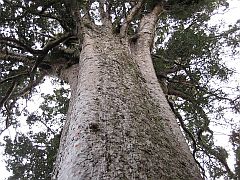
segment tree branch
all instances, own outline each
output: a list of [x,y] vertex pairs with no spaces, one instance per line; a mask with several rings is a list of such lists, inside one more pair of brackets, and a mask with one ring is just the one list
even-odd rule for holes
[[130,11],[128,15],[126,16],[125,21],[124,21],[122,26],[120,30],[120,33],[121,37],[124,37],[126,34],[129,27],[130,22],[134,19],[135,15],[137,15],[142,7],[144,0],[139,0],[133,7]]
[[112,24],[110,20],[107,11],[106,13],[104,9],[105,1],[106,0],[99,0],[99,10],[101,18],[103,25],[107,26],[105,27],[110,27],[110,29]]
[[39,85],[45,76],[47,74],[43,73],[35,80],[31,80],[27,86],[20,91],[12,95],[11,97],[18,97],[23,96],[28,92],[30,91],[35,87]]
[[182,128],[187,135],[188,135],[192,142],[193,153],[193,157],[195,161],[198,165],[200,169],[201,169],[204,176],[205,176],[205,171],[203,167],[202,167],[200,163],[196,158],[197,147],[197,143],[194,137],[190,131],[189,131],[185,125],[184,121],[182,117],[177,111],[177,109],[176,111],[173,104],[167,97],[168,102],[170,106],[170,107],[174,113],[176,117],[179,121]]
[[56,39],[55,40],[51,40],[46,44],[42,50],[41,50],[43,54],[45,54],[54,47],[58,45],[63,42],[69,38],[73,36],[73,34],[68,32],[60,36]]
[[61,43],[68,39],[69,38],[73,36],[71,32],[70,34],[69,32],[64,34],[63,35],[56,39],[48,42],[41,51],[41,53],[39,57],[37,59],[33,67],[32,68],[31,73],[33,73],[41,63],[42,62],[44,58],[51,49],[57,46]]
[[0,59],[2,60],[16,62],[21,62],[25,64],[29,65],[34,63],[34,60],[29,56],[21,54],[6,52],[8,53],[3,52],[2,53],[0,49]]
[[188,101],[193,103],[193,100],[190,95],[188,95],[182,92],[175,89],[171,88],[168,87],[168,95],[173,95],[179,97],[180,97]]
[[29,75],[29,73],[28,72],[25,72],[12,76],[0,81],[0,85],[8,81],[10,81],[14,79],[16,79],[20,77],[25,75]]
[[142,17],[141,21],[140,22],[138,33],[134,36],[137,36],[137,40],[135,40],[137,43],[137,51],[151,51],[152,46],[155,35],[155,27],[157,23],[159,15],[164,11],[163,7],[159,4],[157,4],[150,13],[149,13]]
[[9,98],[12,94],[14,90],[15,89],[17,84],[16,80],[15,79],[12,83],[12,84],[9,88],[4,97],[1,99],[0,104],[0,110],[2,108],[5,103]]
[[14,38],[9,37],[5,37],[1,35],[0,36],[0,43],[6,44],[7,43],[11,42],[18,46],[19,47],[23,49],[32,54],[37,54],[42,51],[38,50],[35,50],[30,47],[22,42]]

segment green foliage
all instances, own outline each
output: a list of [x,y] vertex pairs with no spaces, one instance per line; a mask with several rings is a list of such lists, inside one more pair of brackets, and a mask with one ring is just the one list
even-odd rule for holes
[[8,178],[9,180],[22,179],[22,180],[26,179],[35,179],[44,180],[51,179],[51,174],[59,145],[60,135],[56,134],[53,138],[49,138],[49,136],[44,132],[40,132],[35,134],[31,132],[25,135],[23,134],[18,134],[13,141],[10,137],[5,137],[5,143],[6,141],[5,150],[5,155],[8,155],[7,166],[8,170],[11,170],[13,174],[12,176]]
[[[210,128],[213,123],[213,115],[216,119],[215,123],[219,123],[219,119],[230,121],[225,119],[224,113],[227,108],[231,109],[235,112],[239,112],[239,97],[237,94],[234,98],[217,86],[212,86],[212,82],[217,81],[223,83],[228,81],[234,71],[226,66],[223,58],[224,48],[227,42],[236,42],[236,34],[239,30],[235,26],[224,32],[218,32],[218,28],[215,26],[210,27],[206,22],[210,17],[209,11],[205,11],[209,13],[191,16],[187,15],[188,18],[182,18],[185,16],[180,16],[175,20],[169,19],[164,15],[165,21],[160,22],[161,28],[157,29],[158,37],[155,46],[155,50],[152,55],[155,69],[159,80],[165,88],[165,92],[170,102],[173,103],[178,117],[182,117],[179,121],[183,121],[187,129],[186,136],[190,143],[196,158],[205,160],[203,166],[205,166],[212,179],[223,177],[233,179],[237,179],[237,173],[232,172],[227,163],[228,152],[221,147],[215,145],[214,140],[214,133]],[[219,105],[216,109],[216,104],[220,103],[225,105]],[[236,45],[232,47],[235,49]],[[173,15],[171,18],[175,18]]]
[[[228,7],[228,2],[225,0],[169,0],[167,5],[168,6],[170,11],[169,16],[177,20],[190,20],[190,19],[200,15],[208,15],[213,12],[216,8],[222,5],[226,7]],[[210,16],[206,16],[209,18],[210,18]]]
[[[13,140],[10,136],[4,136],[5,146],[5,150],[4,154],[9,158],[6,161],[7,165],[7,169],[14,174],[8,179],[40,179],[44,180],[51,179],[51,174],[54,164],[59,144],[62,126],[65,119],[68,107],[69,97],[68,99],[69,90],[62,87],[58,89],[55,89],[53,95],[47,94],[46,95],[42,94],[44,100],[40,107],[41,111],[39,109],[38,113],[32,113],[28,115],[26,122],[29,126],[30,130],[26,133],[18,132]],[[38,126],[43,126],[40,128],[40,132]]]
[[230,139],[231,142],[233,146],[233,148],[235,155],[235,167],[236,179],[239,179],[240,177],[240,129],[237,129],[233,131],[232,132]]

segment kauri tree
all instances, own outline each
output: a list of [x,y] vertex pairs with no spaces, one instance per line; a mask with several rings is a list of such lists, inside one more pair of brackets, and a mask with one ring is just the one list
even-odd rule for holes
[[[211,120],[224,118],[225,107],[239,113],[239,96],[229,96],[222,88],[212,88],[211,81],[225,82],[235,72],[226,67],[221,56],[224,45],[234,49],[239,46],[238,35],[238,23],[225,32],[219,32],[217,26],[210,27],[207,22],[218,7],[227,7],[227,2],[223,0],[74,0],[1,0],[0,21],[0,79],[1,133],[10,127],[19,128],[20,124],[18,116],[28,115],[27,123],[31,128],[36,122],[44,125],[46,130],[38,133],[31,131],[26,135],[17,132],[16,138],[5,137],[5,154],[9,155],[8,168],[13,171],[13,176],[8,179],[83,179],[176,179],[191,180],[202,179],[208,176],[214,179],[223,176],[232,179],[239,179],[239,129],[233,130],[231,139],[236,157],[236,171],[230,169],[227,160],[228,154],[225,149],[214,145],[213,132],[210,127]],[[23,98],[29,100],[47,76],[56,77],[61,84],[66,83],[70,85],[71,95],[69,104],[67,92],[63,87],[55,91],[55,95],[47,95],[37,114],[29,113],[22,105]],[[216,106],[220,101],[223,105]]]

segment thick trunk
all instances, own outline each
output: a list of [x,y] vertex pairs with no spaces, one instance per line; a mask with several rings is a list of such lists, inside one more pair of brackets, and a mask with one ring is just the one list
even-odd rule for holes
[[181,132],[157,81],[151,61],[149,48],[140,48],[140,43],[130,47],[127,41],[114,37],[111,33],[91,32],[91,34],[86,34],[84,38],[84,42],[77,74],[71,72],[76,72],[76,69],[66,73],[73,89],[68,117],[64,129],[53,179],[65,180],[112,179],[150,179],[154,180],[161,179],[165,180],[170,179],[190,179],[194,180],[201,179],[200,175]]

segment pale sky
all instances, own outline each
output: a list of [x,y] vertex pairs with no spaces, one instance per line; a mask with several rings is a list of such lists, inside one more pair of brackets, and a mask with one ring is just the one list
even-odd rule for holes
[[[228,11],[223,14],[219,14],[214,16],[212,19],[211,23],[216,23],[221,21],[222,20],[226,20],[224,21],[228,24],[234,24],[239,18],[240,20],[240,0],[230,0],[230,7]],[[6,177],[9,177],[10,173],[6,170],[5,165],[2,154],[3,152],[2,148],[0,148],[0,180],[4,180],[8,178]],[[227,149],[231,150],[228,144],[227,145],[228,140],[228,136],[219,135],[217,140],[217,144],[220,145],[226,144],[224,145],[227,146]],[[13,134],[12,132],[8,130],[3,134],[6,135],[13,136],[14,132]],[[236,63],[230,63],[229,65],[233,67],[238,67],[236,66],[237,61],[234,62]],[[240,79],[239,78],[235,81],[239,81],[237,82],[240,83]],[[40,100],[36,95],[35,99]],[[1,136],[0,139],[1,142],[3,137],[3,136]],[[240,68],[240,60],[238,63],[238,64]],[[33,107],[37,105],[32,104],[32,108]],[[225,26],[224,29],[228,27],[228,25]],[[225,129],[224,130],[225,132]],[[228,130],[229,132],[229,129]]]

